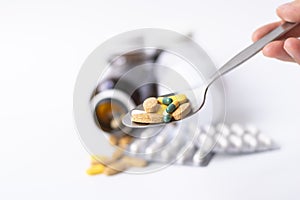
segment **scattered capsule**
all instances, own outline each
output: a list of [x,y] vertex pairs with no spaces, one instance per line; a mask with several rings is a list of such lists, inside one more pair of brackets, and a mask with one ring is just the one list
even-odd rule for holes
[[175,100],[175,102],[174,100],[171,104],[170,103],[166,109],[166,112],[170,114],[174,112],[179,106],[179,102]]
[[174,101],[177,101],[181,104],[186,103],[188,100],[186,96],[187,95],[181,94],[177,94],[179,95],[170,96],[168,97]]
[[158,97],[157,100],[159,103],[167,105],[171,104],[173,101],[174,100],[168,97]]
[[166,123],[171,121],[172,117],[172,115],[168,113],[167,114],[163,116],[163,121]]
[[108,176],[113,175],[124,171],[130,166],[126,165],[128,164],[120,161],[117,161],[113,163],[104,169],[103,174],[108,175]]
[[101,164],[95,164],[97,165],[92,165],[88,170],[87,168],[86,173],[89,175],[94,175],[103,173],[105,169],[105,166]]
[[148,165],[146,164],[148,164],[146,160],[138,158],[126,156],[125,156],[120,160],[130,166],[137,167],[144,167]]

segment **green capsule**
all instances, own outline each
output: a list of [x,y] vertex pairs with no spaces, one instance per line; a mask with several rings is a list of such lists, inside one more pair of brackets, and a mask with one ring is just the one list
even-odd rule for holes
[[168,105],[172,103],[173,101],[171,98],[165,97],[163,99],[163,104]]
[[172,103],[174,101],[170,98],[166,97],[158,97],[157,99],[159,103],[166,105],[168,105]]
[[170,114],[167,114],[163,116],[163,121],[166,123],[171,121],[172,117]]
[[170,114],[174,112],[178,107],[179,106],[179,102],[175,100],[175,102],[174,100],[171,104],[170,103],[166,109],[166,112]]

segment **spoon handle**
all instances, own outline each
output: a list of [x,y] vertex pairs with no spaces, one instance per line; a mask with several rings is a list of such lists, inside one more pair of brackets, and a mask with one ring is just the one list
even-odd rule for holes
[[225,64],[208,80],[207,84],[208,86],[210,85],[217,79],[221,76],[225,74],[238,66],[259,52],[265,46],[272,41],[278,38],[299,24],[300,23],[297,23],[285,22],[263,37],[257,41],[252,44],[248,47],[239,53],[231,59]]

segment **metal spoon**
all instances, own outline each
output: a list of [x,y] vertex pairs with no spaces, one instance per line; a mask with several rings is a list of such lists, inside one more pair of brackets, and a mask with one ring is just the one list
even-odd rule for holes
[[[176,94],[182,93],[186,94],[188,92],[194,92],[200,90],[200,98],[202,98],[200,102],[202,102],[198,108],[193,109],[193,111],[187,116],[184,119],[198,112],[202,108],[204,104],[206,99],[206,95],[209,87],[213,82],[223,75],[234,69],[238,66],[246,61],[259,52],[265,46],[269,43],[278,38],[299,24],[297,23],[286,22],[281,25],[245,49],[232,58],[210,77],[210,79],[201,87],[195,89],[191,89],[186,91],[176,92]],[[122,122],[125,126],[135,128],[147,128],[157,126],[165,125],[171,123],[177,122],[178,121],[173,121],[166,123],[146,124],[140,123],[136,123],[131,121],[131,110],[123,117]],[[134,110],[138,109],[139,110],[143,110],[143,106],[139,104]],[[162,95],[163,96],[167,96],[174,95],[174,93],[170,94]]]

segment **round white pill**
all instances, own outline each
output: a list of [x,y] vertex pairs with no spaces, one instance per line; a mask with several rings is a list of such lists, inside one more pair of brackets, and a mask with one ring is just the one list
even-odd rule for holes
[[159,143],[155,141],[154,142],[147,147],[146,146],[145,153],[147,154],[151,154],[159,150],[159,149],[162,145],[162,143]]
[[252,135],[257,135],[259,132],[258,128],[255,126],[251,124],[247,124],[245,127],[245,132],[246,132]]
[[132,110],[131,113],[131,115],[134,115],[148,113],[142,110]]
[[221,135],[222,136],[219,136],[215,138],[217,143],[217,146],[221,149],[219,150],[225,151],[228,146],[228,141],[225,137]]
[[228,139],[229,139],[230,144],[235,148],[236,148],[240,150],[243,144],[241,137],[240,137],[236,135],[230,135]]
[[230,131],[229,127],[225,124],[223,123],[221,123],[216,126],[216,131],[221,133],[224,137],[228,137],[226,136],[230,135]]
[[155,137],[155,141],[158,143],[165,143],[165,140],[166,142],[171,133],[169,132],[171,131],[167,131],[163,130],[163,131],[159,133],[160,134]]
[[250,147],[252,149],[256,148],[258,144],[258,142],[254,136],[250,134],[245,134],[243,137],[243,139],[244,143],[248,145],[248,147]]
[[259,141],[262,145],[269,146],[273,143],[272,142],[271,138],[264,134],[260,133],[259,133],[257,137]]
[[177,155],[178,152],[181,147],[181,144],[183,143],[177,142],[173,143],[172,143],[163,150],[160,155],[163,160],[166,161],[174,160],[176,155]]
[[205,157],[207,154],[207,152],[205,152],[200,149],[198,149],[195,153],[193,157],[193,162],[195,165],[199,165],[205,158]]
[[236,123],[233,123],[231,126],[231,131],[238,136],[242,136],[244,134],[244,130],[242,126]]
[[208,134],[206,135],[213,136],[216,132],[216,131],[214,127],[215,126],[210,125],[206,125],[203,127],[203,131],[206,133]]
[[143,144],[144,144],[144,140],[141,140],[137,139],[133,141],[130,145],[129,150],[134,153],[137,153],[140,149]]
[[199,134],[198,139],[198,143],[201,147],[201,145],[206,139],[208,137],[206,133],[201,133],[202,134]]
[[200,145],[200,149],[204,151],[204,152],[208,152],[212,150],[215,144],[213,138],[209,136],[208,136],[203,140],[201,141]]
[[183,147],[182,147],[177,155],[178,159],[177,158],[177,163],[182,164],[187,160],[191,158],[193,156],[195,149],[195,147],[194,146],[186,145]]
[[135,141],[135,143],[132,143],[129,148],[130,152],[135,153],[138,151],[138,145]]

